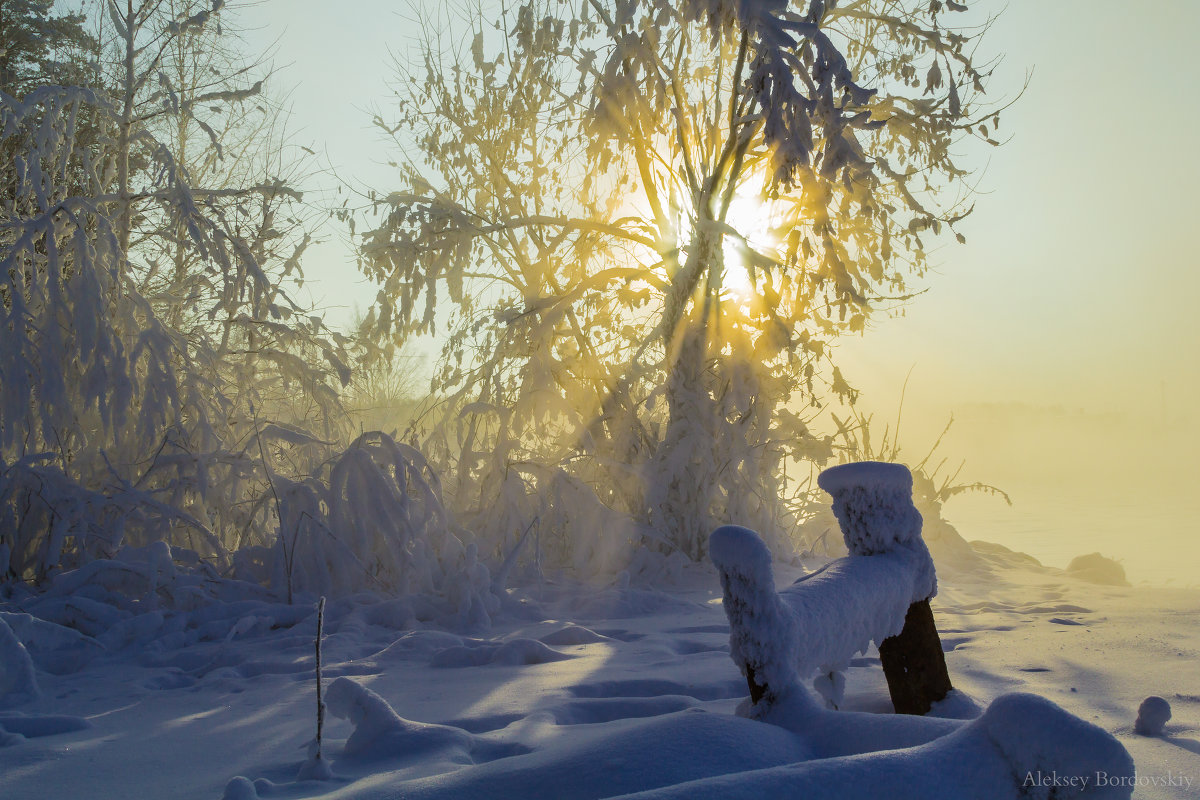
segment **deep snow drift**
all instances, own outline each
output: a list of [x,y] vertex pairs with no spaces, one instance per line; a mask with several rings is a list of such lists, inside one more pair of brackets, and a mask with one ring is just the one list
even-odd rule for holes
[[[743,717],[747,685],[728,655],[728,631],[715,569],[688,568],[664,591],[633,587],[600,589],[551,580],[509,593],[490,630],[469,632],[413,622],[413,604],[364,596],[330,602],[327,609],[325,754],[334,777],[323,782],[296,780],[315,733],[314,608],[258,598],[201,602],[196,588],[191,609],[144,602],[117,605],[100,580],[73,585],[70,597],[12,597],[1,611],[0,796],[19,798],[166,798],[603,797],[648,790],[656,797],[768,796],[786,786],[813,796],[1011,797],[1015,764],[1038,778],[1038,759],[1061,754],[1061,743],[1094,737],[1070,768],[1090,778],[1119,762],[1110,734],[1135,758],[1139,798],[1192,798],[1200,784],[1200,695],[1194,664],[1200,653],[1200,591],[1092,585],[995,548],[979,546],[983,568],[944,572],[934,608],[956,692],[939,711],[946,719],[893,716],[875,651],[850,660],[842,712],[827,711],[807,692],[781,703],[764,722]],[[1139,704],[1151,694],[1165,698],[1173,713],[1158,737],[1134,733]],[[781,586],[804,573],[801,568],[776,564]],[[1050,796],[1046,786],[1028,787],[1031,797]],[[1080,718],[1065,717],[1040,697]]]

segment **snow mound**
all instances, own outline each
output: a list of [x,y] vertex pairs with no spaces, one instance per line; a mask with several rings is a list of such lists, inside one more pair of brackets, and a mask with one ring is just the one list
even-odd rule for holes
[[37,699],[40,695],[32,659],[24,646],[4,620],[0,617],[0,707],[9,707],[19,705]]
[[580,645],[608,641],[612,641],[610,637],[605,636],[585,627],[576,625],[570,625],[543,636],[538,640],[547,645],[561,646]]
[[[1108,732],[1065,711],[1049,700],[1031,694],[1015,693],[1002,696],[993,701],[982,717],[967,726],[964,732],[982,728],[992,744],[1003,757],[1015,776],[1059,775],[1093,779],[1098,775],[1133,777],[1135,770],[1133,760],[1123,746]],[[1044,791],[1021,796],[1066,798],[1075,796],[1102,797],[1124,797],[1132,793],[1130,788],[1106,794],[1099,786],[1095,795],[1081,786],[1077,792],[1059,787],[1042,787]]]
[[222,798],[222,800],[258,800],[259,796],[254,783],[247,778],[242,776],[236,776],[229,781],[225,788]]
[[100,642],[73,629],[35,617],[28,613],[0,612],[0,622],[5,622],[25,648],[37,668],[55,675],[71,674],[78,671],[95,657],[106,650]]
[[832,710],[819,705],[810,693],[799,683],[795,682],[781,692],[780,698],[775,703],[763,703],[739,708],[739,712],[757,720],[789,730],[805,739],[817,760],[921,746],[960,730],[965,724],[960,720],[904,715]]
[[65,715],[30,715],[0,714],[0,729],[12,734],[17,734],[25,738],[36,738],[64,734],[88,729],[92,727],[87,720],[77,716]]
[[[568,739],[533,752],[442,775],[406,781],[389,795],[410,800],[525,800],[529,798],[592,798],[609,797],[706,777],[801,761],[811,756],[799,736],[779,728],[740,718],[693,709],[642,720],[612,722],[595,736]],[[360,797],[382,797],[364,792]],[[356,797],[352,790],[345,796]]]
[[1098,551],[1090,554],[1078,556],[1072,559],[1067,568],[1067,573],[1073,577],[1095,584],[1114,586],[1130,586],[1123,567],[1120,563],[1113,559],[1103,556]]
[[526,638],[518,638],[501,644],[490,642],[468,645],[453,646],[434,653],[430,663],[432,667],[455,668],[489,665],[525,666],[555,662],[573,658],[574,656],[553,649],[540,641]]
[[980,718],[921,746],[865,753],[849,757],[827,758],[700,780],[626,796],[646,800],[749,800],[766,797],[802,797],[806,800],[876,800],[883,795],[893,800],[928,800],[932,798],[986,798],[990,800],[1064,800],[1068,798],[1128,798],[1132,791],[1127,784],[1134,774],[1133,760],[1116,739],[1103,730],[1073,716],[1048,701],[1031,695],[1015,694],[999,697]]
[[467,760],[473,741],[472,736],[460,729],[411,721],[400,717],[383,698],[369,689],[345,677],[339,677],[331,683],[325,694],[328,711],[334,716],[349,720],[355,729],[344,745],[343,755],[356,759],[371,760],[389,758],[402,758],[415,761],[437,752],[451,751]]
[[560,726],[604,723],[620,720],[659,716],[684,710],[693,707],[697,701],[691,697],[680,695],[660,695],[651,697],[632,698],[618,697],[577,699],[550,709],[556,724]]
[[442,650],[462,645],[464,638],[447,632],[432,630],[417,630],[408,632],[372,656],[374,660],[385,662],[390,661],[410,660],[417,656],[424,656]]

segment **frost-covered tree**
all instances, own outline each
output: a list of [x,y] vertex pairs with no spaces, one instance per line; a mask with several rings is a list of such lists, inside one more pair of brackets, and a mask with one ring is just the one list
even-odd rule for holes
[[[88,27],[86,18],[82,11],[61,14],[52,0],[0,0],[0,91],[15,98],[22,98],[30,90],[47,85],[76,86],[96,86],[99,79],[98,68],[99,43]],[[99,133],[91,114],[85,109],[76,122],[75,140],[82,145],[93,140]],[[0,142],[0,162],[11,165],[17,156],[13,141]]]
[[49,84],[77,85],[89,83],[88,77],[94,77],[95,60],[98,44],[95,38],[85,27],[86,18],[82,12],[58,13],[53,0],[0,0],[0,91],[19,98],[32,88]]
[[[274,471],[303,472],[322,459],[338,385],[348,380],[343,344],[288,296],[304,239],[291,220],[300,198],[279,168],[279,153],[228,169],[222,145],[240,129],[212,119],[242,119],[261,85],[212,50],[222,1],[111,0],[105,4],[100,88],[41,86],[18,98],[0,94],[0,130],[14,161],[0,166],[4,180],[0,247],[0,575],[40,579],[61,566],[112,553],[123,544],[166,538],[210,557],[276,531],[268,498]],[[81,142],[78,123],[86,117],[99,133]]]
[[441,430],[447,460],[457,468],[456,500],[481,511],[523,493],[547,497],[547,481],[583,481],[603,507],[637,521],[642,535],[699,559],[709,529],[731,520],[779,535],[794,525],[793,474],[831,457],[831,444],[809,430],[810,416],[832,395],[852,392],[828,358],[833,337],[862,329],[872,310],[906,297],[926,270],[929,239],[952,231],[969,207],[953,145],[967,136],[991,141],[997,111],[978,104],[986,76],[972,59],[982,29],[955,26],[962,4],[912,0],[772,1],[583,0],[576,3],[524,3],[499,18],[491,7],[462,15],[470,52],[456,50],[431,31],[402,91],[398,122],[387,126],[409,150],[400,190],[379,200],[386,214],[364,240],[363,264],[384,286],[373,324],[386,337],[429,331],[447,300],[455,311],[437,384],[453,408]]

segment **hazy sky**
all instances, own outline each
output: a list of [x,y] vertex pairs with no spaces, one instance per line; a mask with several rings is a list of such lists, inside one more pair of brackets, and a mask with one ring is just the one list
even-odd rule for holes
[[[1200,156],[1195,144],[1200,126],[1200,68],[1191,53],[1200,23],[1200,1],[1182,0],[1137,4],[1116,0],[1011,0],[981,50],[1005,56],[990,86],[996,98],[1012,97],[1031,73],[1026,93],[1002,118],[1005,146],[967,149],[983,171],[975,215],[964,224],[967,245],[946,244],[936,254],[937,270],[902,318],[880,320],[865,336],[840,346],[851,379],[864,389],[867,406],[894,414],[905,375],[911,371],[904,421],[914,448],[926,447],[950,411],[960,420],[945,448],[948,456],[967,459],[969,477],[1005,484],[1019,503],[1007,520],[1044,520],[1056,501],[1066,526],[1080,503],[1113,525],[1136,524],[1139,503],[1180,503],[1169,522],[1171,542],[1198,535],[1193,483],[1200,475],[1195,407],[1200,403],[1200,274],[1193,237],[1199,225]],[[343,176],[386,189],[391,181],[387,150],[370,126],[368,108],[387,106],[388,49],[403,53],[413,29],[398,3],[379,1],[267,0],[247,13],[259,41],[277,37],[281,85],[290,87],[301,140],[326,153]],[[361,283],[341,245],[316,250],[306,266],[316,296],[348,318],[350,306],[368,303],[374,292]],[[1111,498],[1132,491],[1130,518],[1096,509],[1095,498]],[[1120,556],[1163,555],[1167,547],[1162,530]],[[960,518],[983,527],[1001,518],[966,504]],[[1062,562],[1062,554],[1027,541],[1029,551]]]
[[934,395],[952,399],[1056,401],[1096,408],[1127,407],[1149,396],[1159,406],[1164,387],[1170,414],[1195,407],[1200,379],[1200,316],[1193,311],[1200,287],[1194,238],[1200,158],[1196,150],[1200,69],[1191,53],[1200,23],[1200,3],[1184,0],[1143,5],[1104,0],[1014,0],[1003,13],[987,45],[1007,54],[995,81],[1002,87],[1015,87],[1025,70],[1033,71],[1028,89],[1001,121],[1011,140],[991,152],[975,214],[967,224],[968,245],[942,248],[940,275],[931,277],[928,294],[911,303],[906,319],[884,323],[850,351],[896,378],[914,364],[913,388],[919,397]]

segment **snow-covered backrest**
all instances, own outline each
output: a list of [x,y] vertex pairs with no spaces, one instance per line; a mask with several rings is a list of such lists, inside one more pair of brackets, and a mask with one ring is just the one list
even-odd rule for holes
[[912,502],[912,474],[903,464],[866,461],[846,464],[824,470],[818,477],[818,485],[833,497],[833,512],[838,520],[849,552],[855,555],[870,555],[890,551],[898,544],[908,544],[921,539],[922,518]]
[[910,471],[904,464],[870,461],[842,464],[825,470],[818,477],[818,485],[833,497],[832,508],[851,556],[868,556],[907,550],[915,556],[920,573],[917,583],[919,597],[914,597],[914,602],[931,598],[936,594],[936,574],[931,555],[921,535],[922,518],[912,501],[913,479]]

